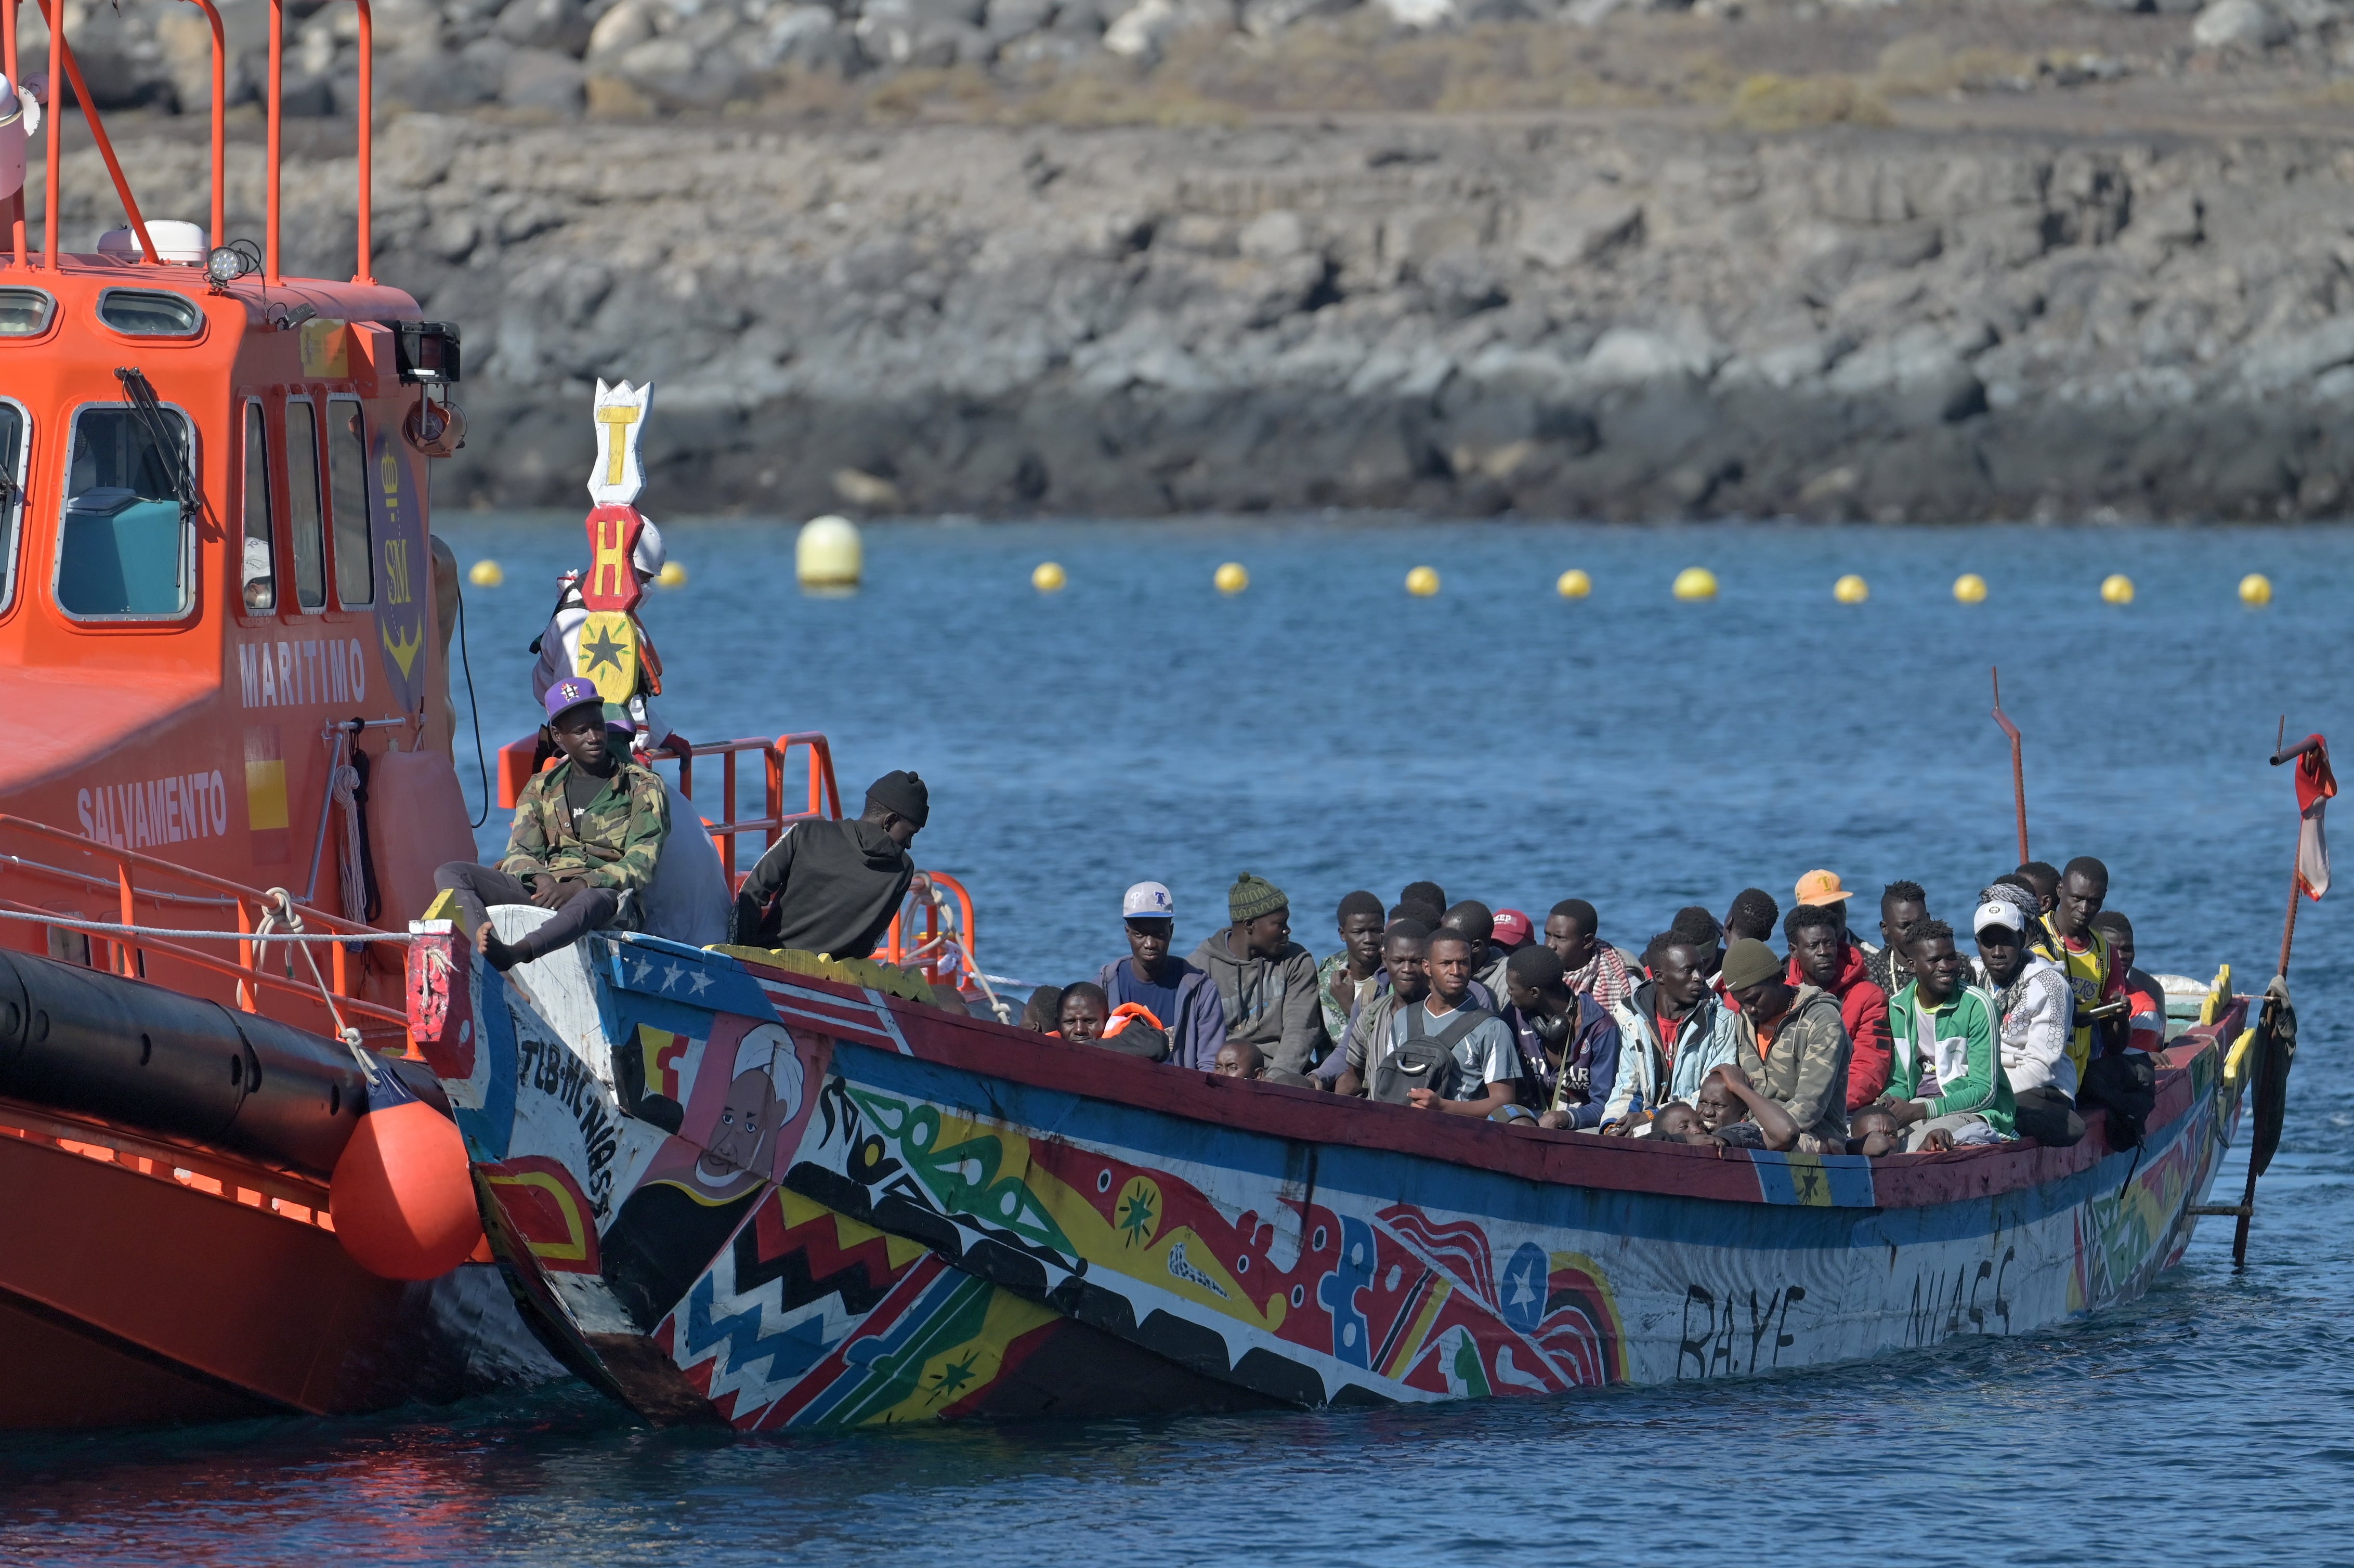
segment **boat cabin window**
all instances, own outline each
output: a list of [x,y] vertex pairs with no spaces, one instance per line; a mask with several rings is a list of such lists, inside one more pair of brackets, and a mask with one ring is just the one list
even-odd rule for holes
[[194,336],[200,331],[203,321],[201,310],[192,300],[175,293],[111,288],[101,292],[98,308],[101,320],[122,334],[147,336]]
[[373,601],[373,567],[368,514],[366,444],[362,406],[356,399],[334,398],[329,404],[330,476],[333,499],[335,582],[338,605],[347,608],[366,606]]
[[55,312],[55,299],[42,291],[26,288],[0,288],[0,336],[36,336],[46,331]]
[[324,609],[326,602],[323,535],[314,408],[307,399],[290,399],[286,408],[287,471],[297,608],[305,611]]
[[243,507],[244,527],[242,588],[244,605],[250,610],[269,610],[276,605],[276,586],[273,563],[274,542],[268,457],[267,420],[263,405],[256,399],[246,402]]
[[84,405],[74,417],[56,583],[57,602],[69,615],[86,618],[171,618],[184,613],[193,605],[193,521],[184,510],[179,493],[192,471],[193,434],[184,413],[160,408],[160,430],[130,406]]
[[26,416],[21,407],[12,402],[0,401],[0,609],[13,602],[15,566],[21,519],[26,461]]

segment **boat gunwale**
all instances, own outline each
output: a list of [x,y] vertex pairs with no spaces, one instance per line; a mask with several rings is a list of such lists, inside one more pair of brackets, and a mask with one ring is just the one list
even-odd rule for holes
[[[1841,1207],[1910,1210],[1961,1201],[2026,1193],[2092,1170],[2115,1154],[2101,1111],[2089,1114],[2084,1139],[2070,1147],[2015,1144],[1883,1157],[1787,1154],[1613,1138],[1437,1115],[1282,1085],[1245,1082],[1136,1058],[730,955],[705,952],[697,956],[735,965],[755,980],[837,993],[856,1008],[887,1007],[903,1039],[882,1046],[949,1068],[1287,1140],[1426,1159],[1551,1185],[1782,1206],[1797,1202]],[[2249,998],[2234,996],[2212,1022],[2189,1029],[2163,1048],[2147,1136],[2150,1141],[2193,1110],[2193,1068],[2200,1056],[2212,1051],[2219,1080],[2225,1051],[2244,1022]],[[1869,1176],[1870,1203],[1769,1197],[1759,1174],[1776,1164]],[[769,995],[769,1004],[787,1025],[825,1033],[825,1020],[789,1017],[787,1005]],[[680,945],[625,937],[627,944],[680,951]],[[732,1011],[723,998],[710,1011]]]

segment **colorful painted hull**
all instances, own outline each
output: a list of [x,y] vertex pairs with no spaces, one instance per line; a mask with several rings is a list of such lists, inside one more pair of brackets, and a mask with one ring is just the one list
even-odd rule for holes
[[641,938],[598,939],[500,978],[453,938],[457,990],[425,1001],[411,1024],[459,1109],[496,1250],[574,1368],[649,1418],[722,1420],[747,1430],[843,1427],[913,1420],[1391,1403],[1735,1376],[1865,1358],[1970,1335],[2029,1332],[2133,1298],[2179,1256],[2238,1118],[2242,1085],[2224,1063],[2245,1012],[2238,1000],[2169,1048],[2143,1149],[2112,1151],[2100,1121],[2073,1150],[2012,1147],[1879,1160],[1754,1153],[1505,1128],[1147,1065],[846,986]]

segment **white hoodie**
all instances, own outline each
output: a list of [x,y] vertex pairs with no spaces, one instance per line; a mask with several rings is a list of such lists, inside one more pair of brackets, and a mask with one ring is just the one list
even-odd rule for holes
[[2052,962],[2031,951],[2024,968],[2010,986],[1996,990],[2001,1011],[1999,1047],[2002,1065],[2014,1094],[2050,1085],[2074,1099],[2078,1090],[2077,1071],[2067,1053],[2073,1013],[2073,998],[2064,973]]

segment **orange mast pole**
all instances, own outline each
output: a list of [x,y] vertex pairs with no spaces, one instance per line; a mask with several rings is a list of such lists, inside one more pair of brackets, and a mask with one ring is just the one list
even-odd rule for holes
[[[43,266],[51,270],[58,269],[58,192],[60,175],[60,129],[61,118],[53,78],[47,91],[47,136],[45,156],[44,236]],[[52,57],[62,52],[62,40],[57,37],[54,22],[50,22]],[[41,0],[44,17],[48,19],[46,0]]]
[[356,163],[357,189],[355,284],[372,284],[375,281],[372,271],[372,69],[373,44],[371,0],[355,0],[358,13],[357,109]]
[[[130,186],[104,130],[100,114],[64,37],[59,8],[53,8],[49,0],[39,0],[50,28],[53,56],[64,69],[114,184],[147,263],[160,265],[160,260]],[[58,213],[54,184],[48,195],[45,233],[54,255]],[[56,105],[53,101],[49,151],[49,178],[54,182],[58,158]],[[54,101],[58,96],[53,79],[49,95]]]
[[[0,0],[0,69],[18,90],[21,104],[23,97],[18,69],[18,0]],[[12,256],[18,264],[26,263],[27,242],[24,192],[21,187],[10,199]]]
[[[359,14],[357,101],[358,120],[356,154],[358,191],[356,226],[357,263],[353,281],[373,284],[371,214],[372,201],[372,121],[373,33],[372,12],[368,0],[355,0]],[[270,87],[267,103],[267,183],[264,262],[265,285],[281,283],[281,156],[283,0],[270,0]]]
[[270,0],[269,43],[270,79],[266,112],[266,210],[264,260],[264,283],[272,286],[280,284],[281,106],[283,26],[282,0]]
[[212,0],[190,0],[206,14],[213,36],[211,129],[211,189],[209,247],[217,249],[223,242],[225,231],[225,27]]

